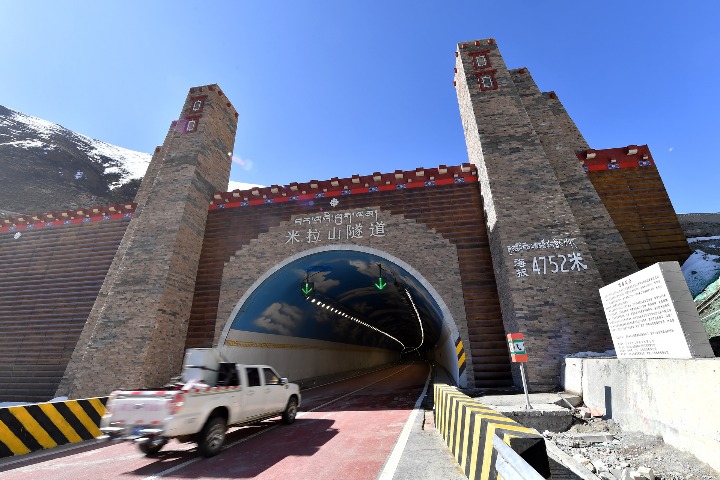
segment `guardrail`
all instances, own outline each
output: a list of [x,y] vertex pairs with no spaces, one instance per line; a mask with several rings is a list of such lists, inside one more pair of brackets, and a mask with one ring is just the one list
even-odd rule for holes
[[533,429],[525,427],[495,410],[474,400],[448,385],[436,383],[434,387],[435,411],[436,427],[468,479],[497,479],[499,474],[503,479],[535,479],[550,478],[550,467],[543,436]]
[[493,448],[497,453],[495,465],[495,470],[498,476],[505,480],[546,480],[517,453],[500,439],[497,435],[493,435]]
[[0,408],[0,458],[15,456],[71,443],[76,443],[94,439],[101,434],[98,427],[105,412],[106,397],[40,403]]

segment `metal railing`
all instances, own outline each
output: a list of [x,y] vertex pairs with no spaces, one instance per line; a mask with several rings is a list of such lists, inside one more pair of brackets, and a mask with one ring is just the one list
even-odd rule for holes
[[493,439],[493,449],[497,452],[497,456],[495,464],[495,468],[498,474],[505,480],[546,480],[517,453],[509,446],[502,441],[496,434]]

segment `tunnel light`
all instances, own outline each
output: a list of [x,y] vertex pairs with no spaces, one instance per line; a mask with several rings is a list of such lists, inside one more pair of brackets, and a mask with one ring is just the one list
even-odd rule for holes
[[422,346],[424,342],[424,331],[421,319],[418,311],[414,302],[411,294],[409,290],[405,287],[405,292],[412,306],[419,323],[420,330],[421,336],[421,341],[419,345],[415,348],[409,351],[410,352],[418,350]]

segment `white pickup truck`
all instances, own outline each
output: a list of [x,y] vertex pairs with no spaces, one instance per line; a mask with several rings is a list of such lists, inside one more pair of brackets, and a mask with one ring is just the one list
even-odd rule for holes
[[107,402],[107,411],[102,420],[100,429],[106,438],[136,442],[143,453],[149,455],[157,453],[172,437],[182,442],[195,441],[201,454],[208,457],[218,454],[223,446],[227,426],[247,424],[281,415],[284,423],[289,424],[294,422],[301,399],[298,386],[279,376],[272,367],[263,365],[245,365],[219,361],[219,355],[215,349],[190,349],[186,353],[181,380],[164,389],[125,391],[114,391]]

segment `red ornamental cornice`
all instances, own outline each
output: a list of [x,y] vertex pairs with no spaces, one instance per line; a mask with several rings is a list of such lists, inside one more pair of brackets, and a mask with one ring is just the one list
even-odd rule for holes
[[586,172],[608,170],[648,167],[655,165],[654,161],[647,145],[631,145],[626,147],[597,150],[592,149],[581,151],[576,153],[577,157],[581,161]]
[[313,180],[303,183],[293,183],[284,186],[274,185],[266,187],[215,193],[210,205],[210,210],[278,203],[314,200],[322,198],[339,197],[348,195],[369,194],[386,191],[402,190],[416,188],[429,188],[437,186],[477,182],[477,170],[471,163],[465,163],[457,166],[449,166],[441,165],[436,168],[419,168],[409,171],[397,170],[391,173],[374,173],[370,175],[354,175],[348,178],[334,178],[322,181]]
[[131,218],[135,212],[136,204],[132,202],[127,203],[59,211],[54,211],[36,214],[21,215],[0,219],[0,232],[13,231],[20,231],[65,225],[125,218]]

